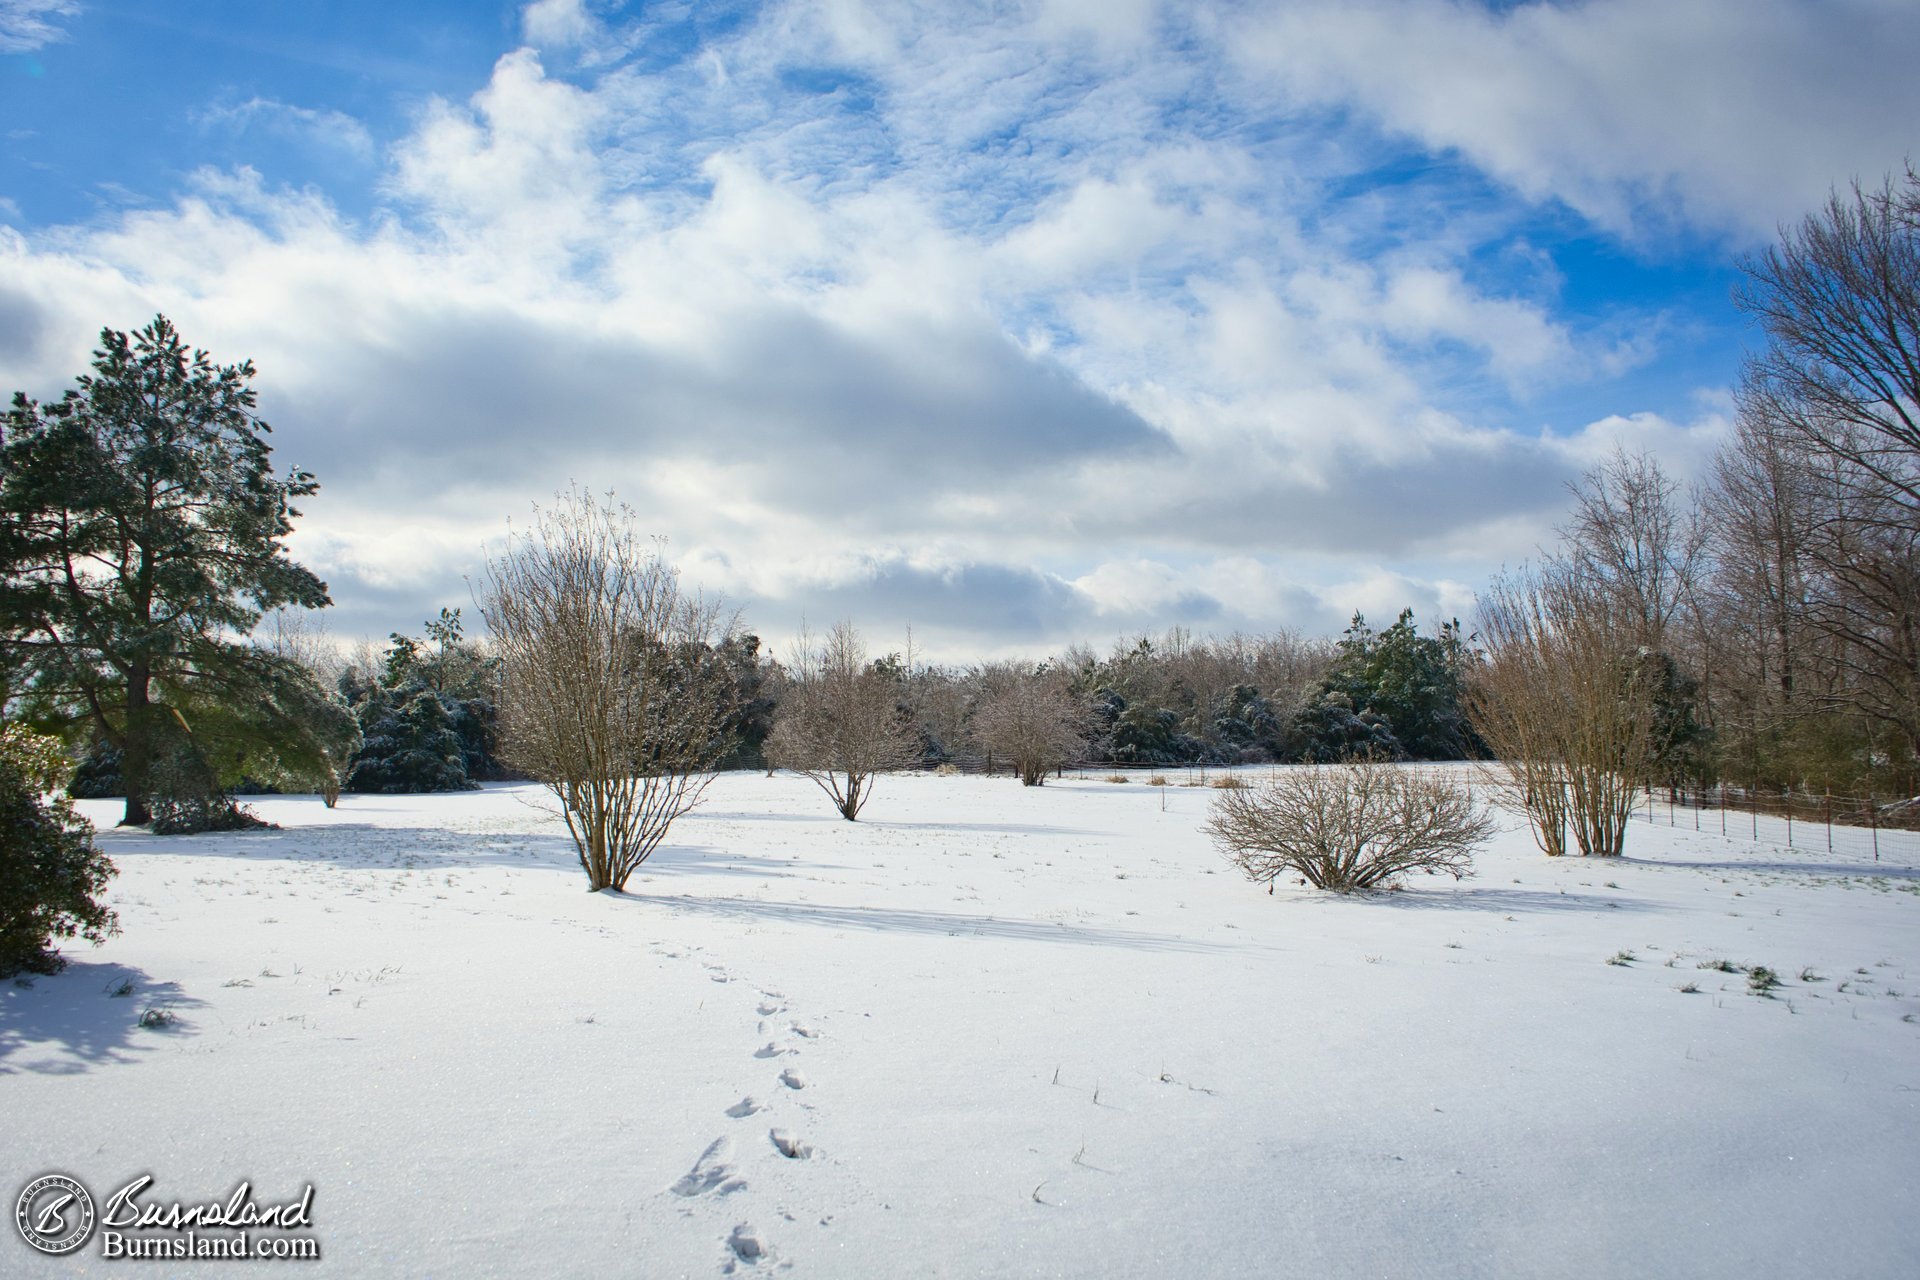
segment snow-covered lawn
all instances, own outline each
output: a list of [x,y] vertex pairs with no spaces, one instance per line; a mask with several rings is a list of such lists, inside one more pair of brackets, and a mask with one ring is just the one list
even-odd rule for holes
[[[1910,854],[1870,863],[1637,824],[1621,862],[1548,861],[1514,830],[1481,855],[1477,877],[1356,901],[1245,883],[1199,829],[1211,790],[1072,778],[1029,791],[1006,779],[919,776],[884,780],[860,824],[843,823],[805,780],[725,775],[621,896],[588,894],[563,830],[525,786],[448,796],[255,801],[281,831],[174,840],[111,832],[116,805],[88,805],[121,872],[112,892],[125,932],[57,977],[0,990],[0,1195],[49,1170],[75,1174],[99,1197],[148,1172],[161,1200],[222,1198],[241,1178],[283,1200],[311,1182],[322,1272],[344,1275],[812,1275],[1865,1277],[1920,1275],[1920,875]],[[178,1264],[35,1256],[8,1227],[0,1274],[180,1273]],[[1720,959],[1782,976],[1770,998],[1749,993],[1747,975],[1700,966]],[[171,1027],[136,1025],[158,1006],[176,1015]]]

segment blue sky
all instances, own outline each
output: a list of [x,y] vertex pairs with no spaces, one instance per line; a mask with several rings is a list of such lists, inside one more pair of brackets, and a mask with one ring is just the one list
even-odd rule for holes
[[1913,150],[1920,9],[1894,0],[1656,0],[1480,6],[1464,0],[1160,4],[1150,0],[1033,0],[995,4],[291,4],[0,1],[0,387],[52,396],[81,371],[100,327],[132,328],[161,310],[222,359],[252,358],[280,457],[321,477],[295,545],[333,587],[335,635],[381,635],[456,604],[509,520],[572,479],[620,493],[702,587],[727,594],[768,637],[849,615],[885,649],[905,634],[941,658],[1028,653],[1150,629],[1337,631],[1351,610],[1467,615],[1487,573],[1550,539],[1569,481],[1619,442],[1698,475],[1722,439],[1747,328],[1729,300],[1738,261],[1845,183],[1898,171]]

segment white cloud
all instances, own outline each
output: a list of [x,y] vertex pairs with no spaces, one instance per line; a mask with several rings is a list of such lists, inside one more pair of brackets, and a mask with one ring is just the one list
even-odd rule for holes
[[54,20],[74,16],[80,12],[81,6],[73,0],[0,0],[0,53],[28,52],[65,39],[67,34]]
[[504,269],[550,272],[555,254],[563,254],[596,229],[601,175],[591,144],[600,109],[592,96],[569,84],[548,78],[536,53],[524,48],[501,57],[487,86],[473,96],[470,109],[437,100],[428,107],[415,132],[396,147],[393,192],[430,210],[440,231],[488,246]]
[[1380,304],[1380,322],[1389,334],[1418,341],[1449,341],[1483,349],[1491,370],[1511,383],[1522,384],[1536,375],[1563,377],[1579,360],[1566,329],[1548,319],[1540,307],[1517,299],[1485,296],[1467,286],[1457,271],[1415,267],[1395,274],[1387,283]]
[[[690,46],[680,64],[563,75],[531,47],[506,53],[474,94],[425,104],[407,135],[375,154],[385,175],[371,216],[349,219],[322,193],[279,189],[249,171],[198,171],[175,200],[82,227],[0,234],[0,381],[51,395],[80,370],[101,323],[130,328],[161,309],[222,358],[254,357],[278,455],[320,475],[298,548],[335,587],[339,634],[381,633],[463,600],[483,542],[570,479],[620,492],[698,580],[746,603],[752,624],[779,635],[806,614],[914,634],[938,658],[1050,646],[1178,621],[1204,629],[1340,626],[1354,606],[1386,621],[1408,603],[1425,619],[1458,612],[1476,574],[1546,538],[1572,478],[1619,440],[1699,464],[1725,427],[1723,402],[1665,416],[1634,400],[1516,430],[1530,398],[1608,378],[1661,354],[1658,327],[1564,315],[1551,259],[1514,240],[1512,210],[1450,206],[1433,185],[1347,192],[1348,135],[1261,117],[1267,100],[1222,76],[1198,26],[1172,51],[1154,42],[1182,10],[1041,5],[1025,27],[968,26],[846,1],[778,9],[737,34]],[[233,125],[355,135],[347,117],[260,97],[230,111]],[[1370,44],[1377,7],[1343,28],[1325,12],[1301,20],[1339,69]],[[525,11],[527,39],[552,51],[573,39],[584,9],[543,3]],[[590,35],[605,46],[687,38],[650,28]],[[1457,17],[1469,36],[1498,44],[1501,22]],[[1594,189],[1639,189],[1602,166]],[[1343,70],[1314,92],[1359,93]]]
[[1563,201],[1601,225],[1624,233],[1673,220],[1759,240],[1856,175],[1871,180],[1903,163],[1920,110],[1920,83],[1910,73],[1911,53],[1920,42],[1920,10],[1905,0],[1627,0],[1525,3],[1492,9],[1444,0],[1309,0],[1265,10],[1236,25],[1231,47],[1253,68],[1280,75],[1286,91],[1302,100],[1353,105],[1389,129],[1436,151],[1451,149],[1531,199]]
[[556,49],[580,46],[589,42],[597,34],[598,24],[587,11],[582,0],[537,0],[522,10],[522,29],[527,42],[538,47]]
[[271,135],[303,139],[362,161],[373,159],[375,151],[374,141],[363,122],[336,110],[303,107],[257,96],[237,104],[210,108],[201,114],[204,121],[236,130],[258,129]]

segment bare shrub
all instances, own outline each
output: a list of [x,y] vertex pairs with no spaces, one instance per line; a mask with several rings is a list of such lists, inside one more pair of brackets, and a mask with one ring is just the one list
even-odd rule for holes
[[538,510],[531,533],[510,536],[506,551],[487,563],[482,610],[501,659],[501,757],[554,792],[592,890],[622,890],[630,874],[661,843],[672,821],[698,803],[729,743],[726,728],[734,702],[735,682],[716,649],[730,631],[715,603],[682,593],[676,570],[635,531],[632,511],[576,489],[560,495],[552,509]]
[[980,672],[982,694],[970,724],[973,736],[991,754],[1011,763],[1024,786],[1042,786],[1047,772],[1078,761],[1085,753],[1085,713],[1058,672],[1012,663],[991,665]]
[[878,775],[909,767],[919,758],[919,742],[898,707],[899,682],[892,673],[867,661],[864,644],[850,621],[835,625],[823,645],[816,649],[804,634],[787,672],[787,682],[766,749],[768,763],[799,772],[823,788],[845,820],[855,821]]
[[1642,633],[1640,619],[1622,613],[1577,565],[1554,560],[1500,577],[1480,599],[1481,633],[1487,656],[1469,681],[1469,715],[1498,760],[1486,774],[1508,806],[1527,815],[1537,842],[1550,857],[1566,853],[1569,826],[1583,855],[1620,856],[1635,796],[1655,762],[1657,667],[1652,653],[1636,643]]
[[1443,778],[1427,777],[1374,760],[1359,759],[1336,765],[1285,769],[1259,784],[1222,791],[1212,802],[1206,828],[1232,861],[1252,880],[1271,882],[1285,872],[1297,873],[1317,888],[1345,893],[1379,888],[1412,871],[1446,874],[1458,879],[1471,873],[1471,852],[1496,830],[1492,819],[1464,787]]

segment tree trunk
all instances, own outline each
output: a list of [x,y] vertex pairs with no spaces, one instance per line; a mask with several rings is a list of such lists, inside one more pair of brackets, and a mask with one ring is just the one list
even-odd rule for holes
[[152,758],[152,728],[150,722],[150,672],[144,664],[136,665],[129,677],[126,718],[125,747],[122,756],[122,779],[125,792],[125,807],[120,826],[144,826],[151,822],[150,797]]
[[840,802],[837,806],[842,817],[849,822],[856,821],[862,802],[862,787],[863,779],[860,774],[849,772],[846,776],[846,785],[841,794]]

